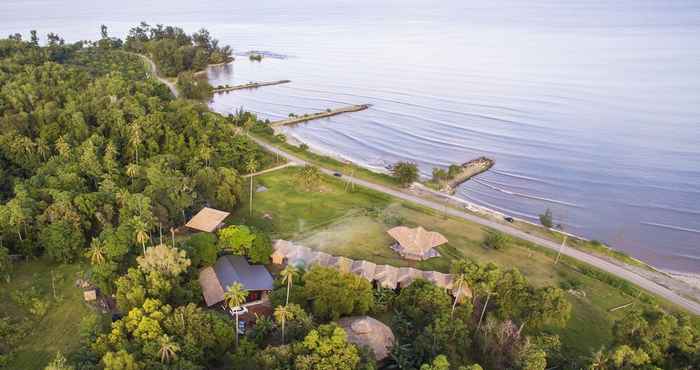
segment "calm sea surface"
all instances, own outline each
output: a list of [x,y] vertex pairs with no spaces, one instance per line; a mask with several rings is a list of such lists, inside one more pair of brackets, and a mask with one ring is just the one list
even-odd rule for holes
[[260,50],[275,54],[258,64],[242,57],[232,65],[211,70],[212,84],[237,83],[261,80],[291,79],[294,83],[217,96],[210,106],[225,114],[241,107],[272,119],[349,104],[372,103],[372,109],[299,126],[288,133],[320,150],[378,168],[405,158],[416,161],[426,177],[432,168],[487,155],[496,160],[495,169],[460,187],[457,196],[533,222],[548,206],[568,231],[607,242],[657,266],[675,270],[700,272],[700,2],[696,1],[472,1],[361,0],[345,1],[170,1],[4,0],[0,5],[0,35],[37,29],[42,34],[55,31],[70,41],[99,38],[99,24],[107,24],[114,35],[124,37],[129,27],[140,21],[180,25],[190,32],[205,26],[225,44],[231,44],[237,52]]

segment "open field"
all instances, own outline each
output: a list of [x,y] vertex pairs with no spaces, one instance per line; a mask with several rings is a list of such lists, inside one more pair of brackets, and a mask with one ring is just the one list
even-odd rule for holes
[[[93,310],[83,301],[82,290],[74,286],[75,280],[83,269],[80,265],[55,265],[43,259],[33,261],[16,263],[13,279],[8,283],[4,281],[0,284],[0,317],[9,317],[15,322],[24,322],[20,325],[24,334],[17,344],[15,354],[8,365],[8,369],[41,369],[54,357],[57,351],[67,354],[76,349],[80,342],[79,327],[82,319]],[[28,305],[18,304],[16,295],[20,292],[29,297],[36,297],[49,304],[46,313],[43,317],[30,313]],[[55,281],[56,297],[54,297],[52,286],[52,271]]]
[[[286,168],[256,177],[257,184],[267,187],[267,191],[254,194],[253,217],[248,216],[249,209],[247,203],[233,215],[232,222],[247,222],[270,232],[277,237],[295,240],[307,246],[333,254],[400,266],[411,266],[428,270],[449,271],[451,260],[468,257],[483,262],[494,262],[503,269],[517,268],[535,285],[558,285],[565,281],[577,281],[582,289],[568,293],[568,298],[573,305],[572,317],[567,327],[550,329],[559,334],[572,355],[583,355],[610,342],[613,321],[625,314],[625,309],[610,313],[608,309],[632,302],[632,307],[640,307],[646,303],[605,282],[580,272],[580,263],[565,257],[555,266],[553,252],[524,241],[512,240],[508,249],[499,251],[484,248],[481,242],[488,229],[480,225],[452,217],[445,217],[438,212],[396,200],[384,194],[358,188],[353,192],[346,191],[346,183],[341,179],[324,175],[319,191],[307,192],[298,190],[294,179],[299,168]],[[391,241],[385,231],[396,224],[411,226],[422,225],[429,229],[442,232],[450,242],[438,248],[442,256],[421,262],[404,261],[388,247]]]

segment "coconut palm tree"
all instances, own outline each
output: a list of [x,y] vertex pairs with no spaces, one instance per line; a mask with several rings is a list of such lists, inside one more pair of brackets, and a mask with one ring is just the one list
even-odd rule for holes
[[283,282],[287,283],[286,301],[284,305],[289,305],[289,297],[291,288],[293,283],[293,279],[298,275],[298,270],[293,266],[288,264],[280,273]]
[[454,314],[454,311],[462,293],[463,289],[462,289],[465,284],[467,284],[467,279],[465,274],[464,273],[460,273],[456,275],[455,274],[453,285],[456,287],[457,291],[451,312],[451,318]]
[[88,252],[88,255],[92,264],[95,265],[100,265],[106,261],[104,255],[105,249],[103,244],[98,238],[92,238],[91,246]]
[[240,306],[244,304],[248,295],[248,293],[240,282],[236,282],[229,286],[227,290],[224,294],[224,301],[228,308],[233,312],[235,316],[236,326],[236,346],[238,346],[239,322],[239,318]]
[[145,243],[149,238],[148,232],[148,228],[145,222],[138,218],[135,218],[133,222],[135,237],[136,241],[142,245],[143,253],[145,256]]
[[177,358],[177,354],[180,350],[179,345],[172,341],[169,336],[165,335],[159,338],[159,346],[160,344],[159,353],[162,363],[166,363]]
[[256,160],[251,158],[251,159],[247,161],[246,166],[246,170],[250,175],[250,194],[249,211],[250,215],[252,215],[253,205],[253,184],[254,174],[257,170],[258,166],[258,164]]
[[199,155],[201,159],[205,161],[205,167],[208,168],[209,166],[209,162],[212,156],[212,148],[206,145],[202,147],[201,147],[199,151]]
[[284,345],[285,339],[285,325],[287,320],[293,319],[292,311],[288,310],[286,305],[284,306],[279,306],[275,308],[274,315],[276,322],[281,325],[282,342]]
[[134,121],[129,127],[129,143],[133,146],[135,154],[135,161],[137,165],[139,161],[139,146],[142,141],[141,129],[138,123]]

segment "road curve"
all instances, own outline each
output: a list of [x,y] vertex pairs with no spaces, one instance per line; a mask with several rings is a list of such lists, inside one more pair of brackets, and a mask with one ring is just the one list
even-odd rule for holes
[[175,85],[175,84],[160,76],[158,72],[157,67],[153,61],[145,55],[131,52],[125,52],[132,55],[138,56],[147,62],[150,67],[151,72],[153,76],[168,87],[173,95],[177,98],[179,94]]
[[[376,191],[385,193],[400,199],[412,202],[457,217],[485,226],[553,250],[559,250],[560,245],[549,240],[526,233],[511,226],[502,224],[452,208],[446,208],[444,204],[432,201],[418,196],[354,177],[343,175],[345,179],[351,179],[354,183]],[[700,315],[700,303],[684,298],[671,290],[635,273],[599,257],[571,248],[564,248],[562,254],[586,263],[633,283],[646,290],[686,309],[696,315]],[[256,143],[271,152],[280,155],[297,164],[304,165],[310,163],[257,138],[249,135]],[[319,167],[323,173],[331,175],[336,172],[327,168]]]

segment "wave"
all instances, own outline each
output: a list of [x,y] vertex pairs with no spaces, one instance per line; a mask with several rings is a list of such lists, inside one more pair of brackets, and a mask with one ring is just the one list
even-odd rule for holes
[[700,230],[684,227],[672,225],[658,223],[650,222],[640,222],[640,224],[650,226],[669,229],[678,231],[682,231],[691,233],[700,234]]
[[498,174],[509,177],[527,180],[541,183],[551,185],[558,185],[550,181],[533,177],[529,176],[522,175],[495,169],[491,169],[490,172]]
[[626,203],[624,204],[631,207],[640,208],[650,208],[669,211],[673,212],[689,214],[696,215],[700,215],[700,210],[696,210],[676,207],[663,205],[653,204],[640,204]]
[[582,206],[577,204],[559,200],[554,199],[535,196],[507,190],[491,185],[487,184],[483,182],[478,179],[474,178],[472,181],[497,191],[510,195],[533,199],[572,207],[579,208],[585,208]]

